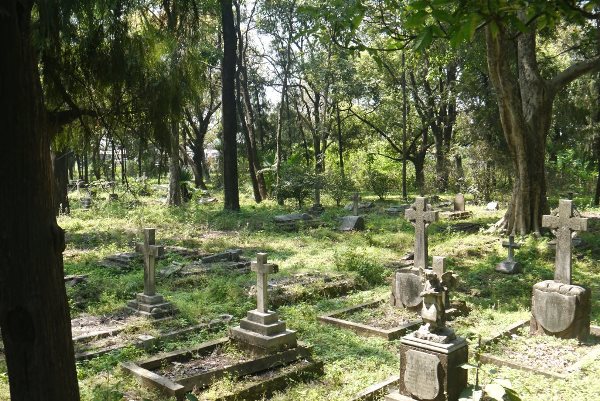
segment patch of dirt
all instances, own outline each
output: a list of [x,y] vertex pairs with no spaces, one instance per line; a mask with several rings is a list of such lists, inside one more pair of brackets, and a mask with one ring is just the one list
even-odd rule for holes
[[251,360],[252,356],[249,352],[245,352],[230,346],[216,348],[209,354],[197,357],[185,362],[175,362],[167,363],[155,372],[158,374],[168,378],[174,382],[183,378],[191,377],[236,364],[245,362]]
[[382,329],[391,329],[412,321],[419,320],[420,318],[418,314],[407,309],[395,307],[386,302],[374,308],[365,308],[341,315],[339,318],[366,325]]
[[122,328],[136,320],[141,319],[137,316],[134,316],[129,310],[123,310],[116,313],[109,315],[96,316],[85,314],[81,315],[77,318],[71,320],[72,337],[79,337],[96,333],[104,332]]
[[588,354],[592,352],[600,352],[600,337],[595,336],[591,336],[584,342],[580,343],[575,339],[561,339],[549,336],[531,336],[528,332],[528,328],[522,328],[516,334],[501,340],[496,344],[492,345],[489,350],[491,354],[525,366],[539,367],[550,372],[561,374],[567,374],[571,372],[572,365],[582,359]]

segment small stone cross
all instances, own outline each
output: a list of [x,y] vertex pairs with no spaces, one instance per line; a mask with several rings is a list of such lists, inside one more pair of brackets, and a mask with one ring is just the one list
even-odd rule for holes
[[513,261],[514,259],[514,249],[518,249],[522,246],[519,244],[514,242],[514,235],[509,235],[509,241],[507,242],[503,242],[502,245],[503,247],[508,248],[508,261]]
[[556,248],[554,281],[566,284],[571,284],[572,262],[572,244],[571,235],[572,231],[587,231],[587,218],[573,217],[573,206],[571,200],[565,200],[561,199],[559,202],[559,212],[558,216],[544,215],[542,219],[542,225],[551,229],[556,229],[555,234],[557,239]]
[[155,233],[156,229],[152,228],[144,228],[144,243],[138,243],[136,246],[136,251],[142,253],[144,261],[144,295],[152,296],[156,295],[155,274],[155,259],[163,254],[165,248],[155,245]]
[[354,192],[353,199],[353,214],[354,216],[358,216],[359,214],[359,198],[360,200],[359,194],[358,192]]
[[414,204],[410,208],[405,211],[405,218],[410,221],[415,228],[414,266],[416,268],[427,269],[428,253],[428,248],[427,233],[426,229],[429,224],[438,220],[438,211],[427,211],[427,198],[423,197],[417,197]]
[[274,273],[278,272],[278,266],[275,264],[267,263],[267,253],[257,253],[257,261],[251,263],[251,270],[257,273],[257,310],[262,313],[268,313],[268,274]]

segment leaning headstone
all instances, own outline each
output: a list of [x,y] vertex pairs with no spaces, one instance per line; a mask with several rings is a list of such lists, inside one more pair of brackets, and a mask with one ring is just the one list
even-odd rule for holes
[[590,332],[591,289],[572,284],[572,247],[571,236],[573,231],[587,231],[587,219],[573,216],[573,206],[571,200],[560,200],[558,216],[543,215],[542,226],[554,229],[557,241],[556,250],[554,280],[548,280],[540,282],[534,285],[532,299],[532,316],[530,324],[530,330],[532,334],[546,334],[562,338],[576,338],[582,340],[588,337]]
[[508,258],[501,262],[496,265],[495,271],[508,274],[515,274],[521,272],[521,266],[518,262],[514,260],[514,249],[520,248],[520,244],[514,243],[514,235],[509,235],[509,242],[503,242],[502,245],[503,247],[508,248]]
[[338,228],[339,231],[361,231],[365,229],[365,219],[361,216],[343,216],[341,220],[340,224]]
[[[468,346],[465,339],[457,336],[451,328],[446,327],[445,302],[447,291],[435,271],[425,273],[426,282],[422,292],[423,302],[421,313],[423,324],[417,331],[403,337],[400,342],[400,379],[398,383],[398,389],[387,395],[385,399],[389,401],[430,400],[439,401],[443,400],[456,401],[467,384],[468,372],[461,366],[468,361]],[[437,260],[434,256],[434,263],[443,267],[443,260]]]
[[229,261],[235,262],[239,261],[242,253],[242,249],[230,249],[220,253],[207,256],[201,258],[202,263],[228,262]]
[[314,221],[313,217],[309,214],[305,213],[291,213],[293,214],[282,215],[278,215],[273,218],[273,220],[278,227],[287,230],[293,230],[298,229],[300,224],[306,224]]
[[287,330],[285,322],[280,320],[276,312],[269,310],[268,299],[268,274],[270,274],[278,272],[278,265],[267,263],[267,253],[258,253],[256,262],[252,262],[251,266],[251,270],[257,273],[257,284],[256,288],[257,308],[248,312],[246,317],[240,321],[240,326],[235,327],[230,330],[230,337],[235,340],[256,347],[270,351],[276,351],[288,348],[293,348],[297,346],[296,332],[291,330]]
[[136,299],[128,302],[128,307],[143,316],[157,318],[161,318],[173,314],[175,310],[170,302],[165,301],[162,295],[156,293],[156,286],[155,281],[156,275],[155,266],[157,257],[163,254],[164,250],[162,246],[155,245],[155,228],[146,228],[144,231],[144,242],[136,244],[136,251],[142,254],[144,262],[144,287],[143,292],[136,295]]

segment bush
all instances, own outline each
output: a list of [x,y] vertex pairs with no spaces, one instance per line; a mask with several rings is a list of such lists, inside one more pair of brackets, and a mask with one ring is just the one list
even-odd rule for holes
[[318,182],[318,179],[312,171],[301,165],[295,164],[286,164],[281,167],[280,174],[280,180],[279,185],[276,189],[276,194],[278,199],[295,199],[297,202],[300,210],[303,206],[305,199],[310,197],[314,192],[315,187]]
[[362,254],[353,251],[349,251],[341,255],[336,254],[334,258],[335,265],[337,270],[355,272],[370,285],[373,286],[384,284],[387,274],[386,270],[384,266],[376,263],[366,257]]
[[391,190],[393,185],[393,179],[387,175],[379,171],[373,169],[367,170],[367,175],[366,179],[368,188],[379,197],[382,201]]
[[339,170],[336,169],[332,171],[329,171],[325,177],[324,184],[324,188],[327,194],[331,196],[335,201],[338,207],[342,201],[342,200],[350,198],[350,195],[357,189],[353,181],[347,177],[342,175]]

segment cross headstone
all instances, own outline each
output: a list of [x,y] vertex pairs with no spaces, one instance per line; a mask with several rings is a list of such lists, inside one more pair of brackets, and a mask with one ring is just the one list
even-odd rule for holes
[[454,200],[454,210],[455,212],[459,211],[461,212],[465,211],[465,202],[464,195],[461,193],[457,193]]
[[354,216],[358,216],[359,214],[359,194],[358,192],[354,192],[353,199],[353,214]]
[[257,273],[257,310],[262,313],[268,313],[268,274],[276,273],[279,267],[275,264],[267,263],[267,253],[257,253],[257,261],[251,263],[251,270]]
[[446,259],[445,257],[437,256],[433,256],[432,267],[433,272],[434,272],[439,279],[442,280],[443,276],[446,271]]
[[136,251],[142,253],[144,261],[144,295],[151,296],[156,295],[155,274],[155,266],[156,258],[164,253],[164,247],[155,245],[155,233],[156,229],[152,228],[144,228],[144,242],[136,244]]
[[417,197],[414,204],[410,208],[405,211],[405,217],[415,228],[414,267],[417,268],[426,269],[428,260],[428,250],[427,231],[426,229],[429,224],[438,220],[438,211],[427,211],[427,198],[423,197]]
[[514,249],[519,249],[521,245],[517,243],[514,242],[514,235],[509,235],[509,241],[507,242],[503,242],[502,245],[503,247],[508,248],[508,261],[513,261],[514,259]]
[[559,209],[558,216],[544,215],[542,219],[542,225],[551,229],[556,229],[555,233],[557,241],[556,246],[555,267],[554,280],[564,284],[571,284],[572,262],[572,247],[571,235],[572,231],[587,231],[587,219],[573,216],[573,206],[571,200],[565,200],[561,199],[559,202]]

